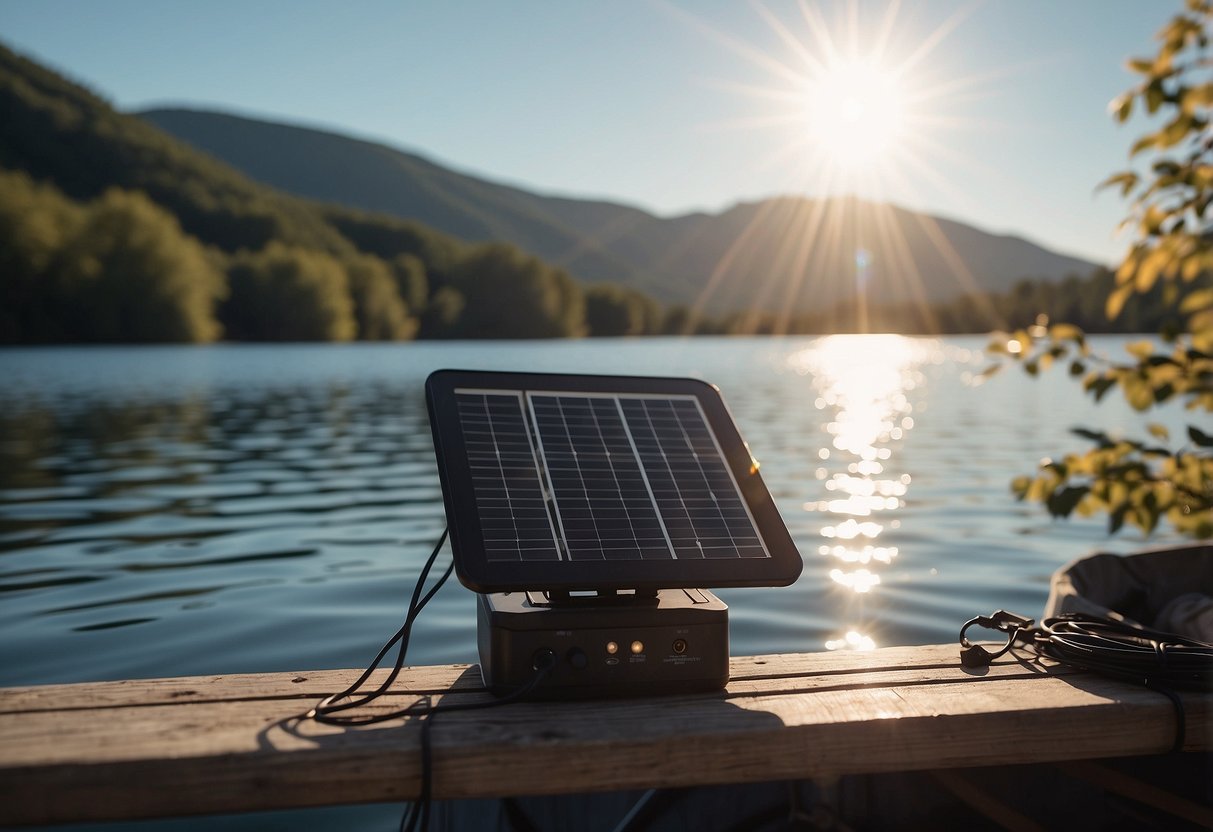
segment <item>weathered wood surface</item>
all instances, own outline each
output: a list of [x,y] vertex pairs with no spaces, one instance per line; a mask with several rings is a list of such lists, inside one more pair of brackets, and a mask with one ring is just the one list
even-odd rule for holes
[[[716,694],[572,703],[519,703],[492,709],[441,715],[433,725],[436,799],[693,785],[1151,754],[1168,751],[1175,735],[1175,712],[1169,700],[1157,692],[1062,668],[1047,668],[1007,658],[980,672],[961,668],[954,645],[855,652],[735,658],[728,690]],[[357,671],[312,671],[0,689],[0,825],[119,819],[411,799],[418,791],[420,770],[419,725],[400,720],[358,729],[341,729],[292,720],[321,697],[346,687]],[[408,669],[379,708],[399,708],[422,694],[457,702],[486,697],[474,665]],[[1213,750],[1213,694],[1186,694],[1187,750]]]

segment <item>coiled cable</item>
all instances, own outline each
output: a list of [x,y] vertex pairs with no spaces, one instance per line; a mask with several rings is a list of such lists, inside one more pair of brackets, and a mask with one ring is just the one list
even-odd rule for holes
[[[534,676],[527,684],[507,696],[485,701],[430,704],[429,697],[421,697],[403,708],[369,714],[352,712],[384,696],[402,671],[407,652],[413,625],[420,613],[448,580],[453,570],[453,561],[429,590],[421,593],[450,530],[444,530],[431,554],[422,568],[413,591],[403,625],[382,647],[372,661],[355,682],[341,692],[327,696],[301,717],[328,725],[347,727],[364,726],[407,717],[421,720],[421,784],[418,799],[412,803],[401,820],[400,829],[409,832],[428,829],[433,780],[431,735],[434,717],[441,713],[475,710],[504,705],[522,699],[532,692],[550,672],[555,663],[555,658],[538,666]],[[371,691],[359,693],[391,649],[399,644],[393,667],[383,682]]]
[[[1016,647],[1024,647],[1039,655],[1072,666],[1114,678],[1141,684],[1166,696],[1175,708],[1177,728],[1171,751],[1182,751],[1186,733],[1186,716],[1182,699],[1175,689],[1192,689],[1206,692],[1213,691],[1213,645],[1193,639],[1144,627],[1122,620],[1080,613],[1070,613],[1046,619],[1035,627],[1033,619],[999,610],[988,616],[978,616],[966,622],[960,633],[961,663],[968,667],[982,667]],[[970,642],[966,634],[974,626],[1006,632],[1008,640],[994,653],[982,645]]]

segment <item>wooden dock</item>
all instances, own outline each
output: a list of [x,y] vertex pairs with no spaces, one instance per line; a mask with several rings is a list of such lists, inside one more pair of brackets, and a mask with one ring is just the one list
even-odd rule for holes
[[[1062,667],[1046,667],[1006,656],[987,669],[961,668],[956,645],[882,649],[870,652],[779,655],[734,658],[728,689],[717,694],[571,703],[523,703],[440,716],[434,724],[434,799],[568,793],[828,777],[838,775],[1148,755],[1169,751],[1176,733],[1173,702],[1158,692]],[[292,720],[323,696],[344,688],[358,673],[346,670],[159,679],[0,689],[0,825],[112,820],[404,800],[417,796],[420,778],[419,727],[401,719],[355,730]],[[452,701],[487,697],[475,665],[409,668],[379,708],[400,708],[421,694]],[[1187,751],[1213,751],[1213,693],[1184,694]]]

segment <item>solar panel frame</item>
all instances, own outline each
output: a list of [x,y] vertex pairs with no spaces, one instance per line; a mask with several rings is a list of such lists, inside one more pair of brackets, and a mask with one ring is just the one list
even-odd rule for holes
[[[441,370],[426,379],[427,401],[457,573],[462,583],[477,592],[540,590],[566,591],[788,585],[800,575],[801,557],[717,389],[701,379]],[[544,544],[538,531],[524,522],[526,535],[514,535],[518,557],[504,540],[513,530],[490,511],[530,497],[535,479],[547,494],[551,539]],[[533,456],[528,467],[517,436],[507,436],[493,451],[508,450],[510,466],[486,455],[482,425],[473,412],[482,402],[512,435],[518,426],[513,407],[527,426]],[[562,428],[576,442],[575,455],[559,446]],[[708,544],[691,549],[696,539]],[[663,475],[658,459],[668,463]],[[554,542],[559,559],[550,556]],[[558,414],[569,423],[553,422]]]

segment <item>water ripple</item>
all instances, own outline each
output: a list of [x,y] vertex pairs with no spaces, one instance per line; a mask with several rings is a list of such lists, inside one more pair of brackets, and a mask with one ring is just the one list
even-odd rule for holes
[[[1034,614],[1043,602],[1051,569],[1106,540],[1099,521],[1056,523],[1011,499],[1006,483],[1045,453],[1072,446],[1071,424],[1129,427],[1137,417],[1114,401],[1094,412],[1064,379],[1003,376],[977,390],[962,379],[980,360],[981,339],[913,339],[875,336],[819,339],[717,339],[508,344],[313,345],[7,350],[0,356],[0,580],[0,684],[360,665],[398,625],[414,579],[446,521],[422,393],[425,375],[442,365],[520,370],[697,375],[720,385],[805,560],[805,573],[793,588],[720,592],[730,606],[734,654],[866,647],[951,640],[964,619],[1002,606]],[[417,623],[412,662],[466,661],[475,657],[475,613],[472,595],[452,581]]]

